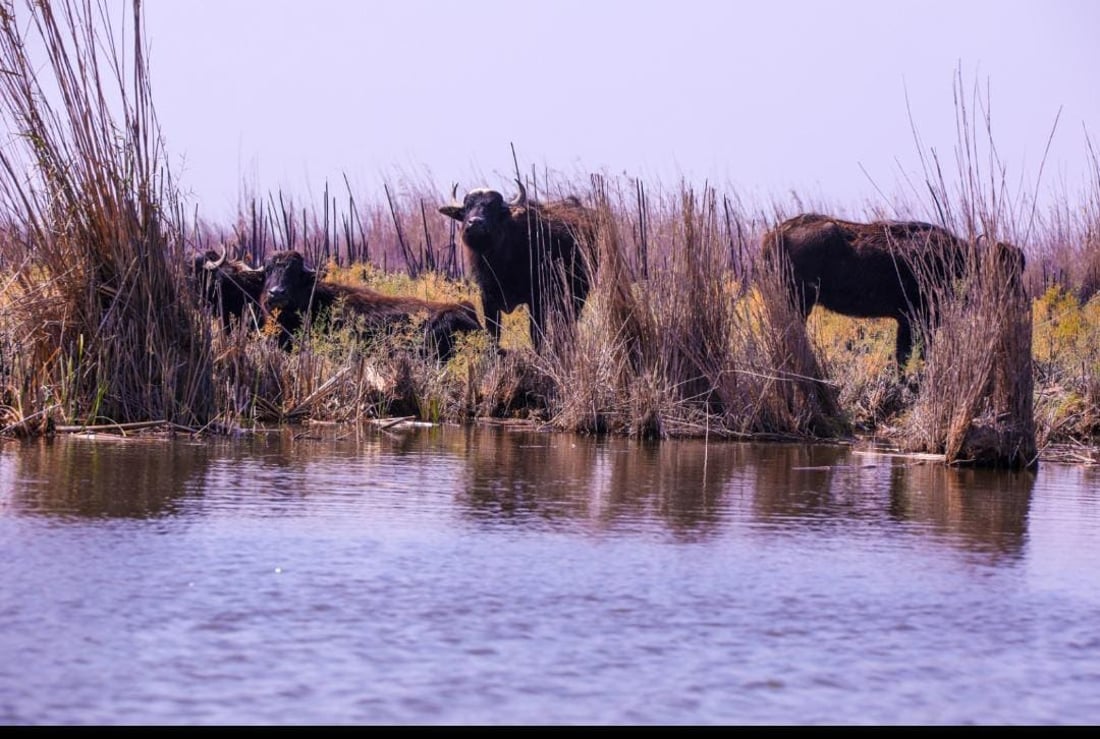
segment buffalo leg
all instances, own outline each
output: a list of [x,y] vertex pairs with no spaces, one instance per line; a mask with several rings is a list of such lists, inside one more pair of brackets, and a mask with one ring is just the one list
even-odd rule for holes
[[899,372],[903,371],[908,362],[911,355],[913,339],[911,321],[906,317],[900,317],[896,320],[898,324],[897,329],[895,347],[895,355],[897,366]]
[[529,330],[531,342],[534,349],[538,352],[543,344],[545,325],[544,321],[546,313],[541,297],[535,294],[528,305],[529,311]]
[[486,328],[490,334],[491,340],[493,345],[499,347],[502,327],[502,307],[499,301],[495,298],[487,297],[483,292],[482,301],[485,318]]

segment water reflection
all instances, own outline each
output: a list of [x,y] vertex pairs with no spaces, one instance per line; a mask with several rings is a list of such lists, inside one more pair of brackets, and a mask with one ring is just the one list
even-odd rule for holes
[[174,513],[182,496],[201,490],[203,473],[211,458],[212,449],[210,445],[149,437],[130,439],[73,436],[60,439],[20,442],[17,448],[7,447],[6,451],[16,461],[12,466],[9,499],[13,511],[68,516],[95,517],[143,518]]
[[638,527],[658,520],[667,532],[680,539],[700,539],[720,533],[725,525],[742,517],[772,533],[808,528],[835,529],[841,526],[868,525],[930,534],[969,551],[1001,556],[1017,556],[1025,546],[1031,493],[1036,479],[1033,473],[948,468],[939,463],[858,452],[840,445],[733,443],[706,443],[696,440],[649,443],[623,439],[591,439],[546,434],[514,433],[469,436],[461,499],[471,517],[478,520],[512,520],[517,523],[579,521],[603,529]]
[[933,534],[969,550],[997,555],[1019,555],[1026,541],[1028,509],[1035,480],[1034,473],[950,468],[940,463],[873,453],[861,453],[841,446],[785,445],[759,449],[754,456],[752,488],[753,511],[759,520],[782,526],[799,519],[804,525],[832,527],[845,520],[879,525],[892,523],[897,531],[911,530]]
[[1100,713],[1096,697],[1097,550],[1100,510],[1093,471],[1047,466],[1035,474],[953,469],[839,446],[682,441],[649,442],[439,426],[386,431],[310,428],[229,441],[95,441],[65,437],[52,443],[0,445],[0,656],[0,723],[710,723],[936,723],[1093,721]]
[[571,519],[599,528],[630,527],[658,519],[672,534],[696,536],[716,527],[720,520],[723,491],[732,473],[742,464],[740,450],[734,446],[708,446],[698,442],[669,441],[657,443],[620,439],[598,439],[551,434],[511,433],[471,437],[461,497],[471,517],[479,520],[512,519],[527,522],[534,517],[546,523]]
[[619,440],[606,445],[601,461],[603,474],[596,475],[598,482],[592,490],[592,501],[602,520],[609,523],[618,516],[636,517],[651,516],[661,520],[677,538],[696,539],[717,533],[725,510],[724,496],[729,480],[744,464],[744,448],[738,445],[708,445],[697,441],[637,442]]
[[424,491],[427,480],[435,491],[453,496],[459,515],[481,524],[649,532],[685,540],[702,540],[722,534],[729,526],[752,524],[757,531],[781,534],[798,529],[832,530],[871,525],[881,530],[930,534],[965,550],[996,556],[1017,556],[1025,546],[1034,474],[947,468],[937,463],[858,452],[839,445],[738,443],[691,440],[655,442],[479,428],[436,427],[391,433],[322,429],[258,435],[246,441],[213,443],[158,439],[92,441],[77,437],[7,446],[9,503],[15,510],[76,516],[139,517],[173,515],[181,510],[180,501],[190,497],[189,513],[201,515],[212,500],[244,510],[250,507],[275,515],[288,510],[279,503],[294,499],[307,506],[311,496],[381,494],[399,490]]
[[1028,519],[1035,479],[1033,471],[999,472],[987,470],[945,468],[937,464],[892,466],[889,513],[899,521],[926,523],[934,530],[951,537],[959,545],[982,553],[1020,556],[1026,542]]
[[564,518],[587,518],[588,501],[597,454],[596,444],[590,439],[529,432],[494,432],[487,430],[472,430],[467,439],[464,479],[458,496],[472,518],[482,520],[540,517],[549,520]]

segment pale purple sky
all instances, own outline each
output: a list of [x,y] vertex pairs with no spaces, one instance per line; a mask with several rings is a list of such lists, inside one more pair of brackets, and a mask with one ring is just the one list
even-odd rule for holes
[[[147,0],[145,7],[154,99],[175,176],[205,217],[216,220],[234,215],[241,194],[282,192],[319,207],[324,184],[343,194],[345,175],[358,195],[403,177],[448,190],[451,182],[511,189],[513,143],[522,168],[584,182],[591,172],[642,178],[654,187],[707,182],[752,201],[785,197],[789,191],[858,211],[864,206],[906,190],[905,178],[922,179],[914,126],[924,145],[954,167],[957,74],[968,105],[977,86],[988,92],[994,143],[1012,184],[1074,196],[1087,190],[1087,136],[1100,148],[1100,3],[1095,0],[754,0],[548,0],[541,2],[418,0]],[[1060,109],[1061,115],[1041,182],[1036,174]]]

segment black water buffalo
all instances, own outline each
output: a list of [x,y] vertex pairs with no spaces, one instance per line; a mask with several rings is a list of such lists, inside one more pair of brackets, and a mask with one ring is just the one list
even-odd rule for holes
[[307,266],[301,253],[291,250],[276,252],[268,257],[264,265],[265,279],[261,301],[265,316],[278,313],[279,341],[284,348],[289,347],[293,335],[301,326],[307,315],[319,315],[331,311],[338,303],[348,314],[362,317],[366,332],[377,332],[409,325],[414,316],[424,315],[425,344],[443,362],[454,354],[456,334],[475,331],[482,329],[474,305],[466,301],[456,303],[425,300],[410,296],[390,296],[365,288],[332,283],[319,278],[317,271]]
[[[793,301],[805,321],[815,304],[851,317],[896,319],[897,323],[895,358],[899,369],[905,366],[912,352],[914,319],[918,326],[930,326],[935,319],[934,301],[939,288],[965,275],[968,262],[976,253],[969,244],[937,225],[912,221],[857,223],[817,214],[802,214],[780,224],[763,236],[764,264],[775,264],[776,256],[786,256]],[[993,245],[1005,271],[1018,283],[1024,266],[1023,252],[1013,245],[997,242]]]
[[240,321],[242,315],[247,315],[250,325],[258,327],[261,315],[259,309],[264,280],[263,268],[255,268],[238,259],[228,259],[227,249],[220,252],[208,250],[193,257],[191,275],[196,288],[203,300],[212,306],[215,312],[221,318],[224,329],[229,330]]
[[441,213],[459,222],[461,235],[469,256],[473,278],[480,291],[487,327],[495,344],[499,344],[502,313],[508,313],[526,303],[530,317],[529,331],[533,347],[540,349],[551,318],[558,319],[566,326],[571,326],[585,303],[590,290],[590,267],[578,238],[591,241],[595,221],[594,214],[575,197],[544,203],[528,200],[523,183],[517,180],[518,196],[507,202],[499,192],[489,189],[475,189],[468,192],[460,205],[456,199],[457,191],[452,191],[452,203],[438,208]]

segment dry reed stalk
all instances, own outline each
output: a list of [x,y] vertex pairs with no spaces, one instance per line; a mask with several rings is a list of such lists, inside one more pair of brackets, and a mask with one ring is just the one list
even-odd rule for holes
[[[719,322],[699,296],[704,287],[698,259],[703,250],[695,240],[696,213],[681,211],[684,226],[668,254],[690,254],[698,258],[680,261],[679,278],[663,265],[647,268],[646,240],[642,238],[635,253],[628,253],[612,199],[622,208],[622,193],[611,193],[602,177],[591,180],[598,224],[582,246],[596,268],[593,289],[577,329],[538,358],[538,363],[560,390],[552,399],[551,414],[557,426],[573,430],[595,432],[611,431],[643,437],[665,436],[670,423],[679,416],[693,416],[699,409],[715,403],[714,384],[702,364],[724,337],[720,326],[712,339],[709,328],[696,325],[700,316],[707,313],[706,321]],[[637,282],[637,273],[644,271],[649,278]],[[648,204],[639,205],[640,216],[648,211]]]
[[66,399],[61,413],[91,423],[101,418],[120,423],[162,418],[189,426],[203,423],[211,412],[210,355],[192,300],[184,297],[183,269],[175,261],[181,236],[172,220],[178,209],[176,195],[164,161],[150,93],[141,4],[135,1],[124,24],[134,43],[127,53],[117,45],[114,28],[104,5],[64,0],[53,3],[28,3],[25,18],[7,1],[0,8],[0,114],[19,135],[10,149],[0,150],[0,194],[5,199],[17,237],[13,257],[24,264],[19,274],[14,321],[31,364],[21,367],[24,395],[32,383],[41,383]]
[[[982,167],[981,138],[973,133],[974,121],[956,87],[959,185],[957,199],[952,197],[936,154],[924,162],[929,193],[946,227],[963,237],[962,272],[945,269],[935,256],[915,264],[922,292],[931,297],[935,315],[922,328],[929,348],[918,397],[905,427],[910,449],[944,453],[948,463],[1018,468],[1035,467],[1038,459],[1033,411],[1032,332],[1031,305],[1024,291],[1020,265],[1010,248],[996,241],[1000,234],[1017,230],[1003,225],[1011,223],[1011,199],[1007,197],[1004,169],[996,162],[988,112],[984,123],[993,173]],[[937,255],[953,261],[955,254],[944,255],[941,248]]]
[[989,249],[981,249],[971,243],[967,250],[968,270],[958,282],[949,284],[924,273],[925,290],[934,295],[939,314],[938,327],[926,327],[925,335],[932,337],[919,394],[908,424],[911,449],[944,453],[948,463],[1021,468],[1031,466],[1037,456],[1032,408],[1031,337],[1031,310],[1017,274]]
[[[582,314],[584,322],[572,329],[557,323],[550,328],[558,338],[548,343],[551,349],[538,358],[543,370],[564,391],[555,395],[559,400],[550,410],[556,424],[563,428],[587,432],[623,432],[635,425],[629,417],[627,396],[640,362],[642,335],[641,316],[630,290],[632,279],[625,261],[618,226],[613,216],[610,195],[602,178],[594,177],[592,181],[595,221],[590,227],[576,232],[581,253],[588,262],[593,285]],[[635,429],[639,435],[658,435],[657,428]]]

